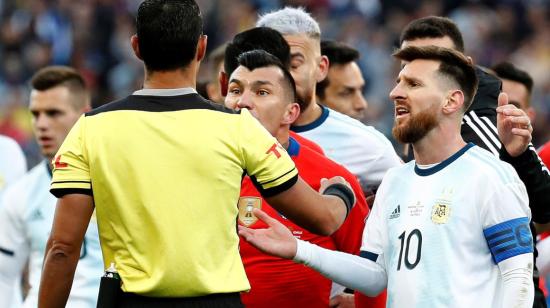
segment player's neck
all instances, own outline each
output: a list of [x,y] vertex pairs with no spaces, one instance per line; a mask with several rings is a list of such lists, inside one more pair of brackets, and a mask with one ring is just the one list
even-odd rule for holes
[[314,94],[309,104],[305,109],[306,110],[301,110],[300,116],[298,118],[293,124],[293,125],[300,126],[307,125],[313,122],[319,118],[320,117],[321,117],[323,111],[321,107],[317,104],[316,99]]
[[145,78],[143,88],[146,89],[173,89],[190,87],[192,88],[196,88],[196,72],[193,68],[189,67],[190,68],[165,71],[152,71],[154,72],[146,71],[145,74]]
[[275,137],[280,144],[282,145],[285,150],[287,150],[289,146],[289,137],[290,139],[289,131],[290,129],[288,125],[280,127]]
[[413,144],[414,155],[416,163],[420,165],[427,165],[439,163],[450,157],[464,147],[466,143],[462,138],[459,132],[442,132],[444,131],[434,129],[419,141]]

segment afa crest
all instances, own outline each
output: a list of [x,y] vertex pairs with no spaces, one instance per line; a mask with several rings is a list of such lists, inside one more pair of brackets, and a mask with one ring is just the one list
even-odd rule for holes
[[446,204],[437,203],[433,206],[432,210],[432,214],[431,218],[434,223],[439,224],[443,224],[447,223],[451,214],[451,208],[450,206]]
[[238,219],[240,223],[247,227],[255,223],[258,219],[252,212],[253,208],[261,209],[261,199],[257,197],[240,197],[238,203],[238,211],[239,209]]

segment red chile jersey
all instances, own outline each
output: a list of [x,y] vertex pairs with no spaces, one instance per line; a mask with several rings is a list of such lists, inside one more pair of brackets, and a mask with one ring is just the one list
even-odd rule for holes
[[294,139],[296,141],[302,146],[306,146],[312,150],[324,156],[325,156],[325,154],[321,147],[316,143],[307,138],[303,137],[296,133],[292,131],[289,131],[290,138]]
[[[287,226],[297,238],[311,242],[325,248],[342,251],[353,254],[358,254],[368,209],[363,193],[355,177],[343,167],[323,156],[306,146],[301,146],[292,136],[289,140],[288,152],[297,167],[299,174],[314,190],[319,190],[321,178],[330,178],[337,175],[344,177],[351,185],[357,198],[357,202],[340,228],[330,236],[320,236],[309,232],[286,219],[270,206],[261,196],[247,176],[243,180],[239,202],[239,223],[254,229],[267,228],[266,224],[256,218],[252,213],[252,208],[256,207],[261,209]],[[255,248],[241,238],[240,243],[240,252],[252,290],[248,293],[241,293],[241,299],[246,307],[272,307],[276,308],[289,307],[328,307],[332,282],[313,270],[292,261],[266,255]]]

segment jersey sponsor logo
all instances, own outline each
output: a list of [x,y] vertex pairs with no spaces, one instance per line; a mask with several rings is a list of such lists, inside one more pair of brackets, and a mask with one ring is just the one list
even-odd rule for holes
[[421,204],[420,201],[417,201],[417,203],[413,205],[409,205],[408,207],[410,216],[419,216],[421,215],[423,211],[424,205]]
[[279,151],[282,147],[276,142],[267,150],[265,154],[268,154],[273,153],[276,157],[277,159],[281,157],[281,155]]
[[390,213],[389,219],[394,219],[400,217],[400,205],[398,205],[391,214]]
[[252,211],[254,208],[261,209],[261,199],[257,197],[239,197],[238,208],[239,212],[238,217],[239,222],[247,227],[255,223],[258,219],[253,213]]
[[69,165],[66,163],[64,163],[60,161],[61,159],[61,155],[58,155],[55,160],[54,163],[54,167],[57,169],[61,168],[65,168]]
[[431,218],[434,223],[439,224],[444,224],[448,222],[451,212],[451,208],[448,204],[444,204],[438,203],[433,206],[432,210],[432,214]]

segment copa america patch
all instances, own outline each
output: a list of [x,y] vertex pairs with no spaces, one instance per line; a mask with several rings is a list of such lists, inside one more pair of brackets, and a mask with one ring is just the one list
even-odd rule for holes
[[252,197],[246,196],[244,197],[240,197],[238,203],[238,211],[239,209],[238,219],[241,224],[247,227],[255,223],[258,219],[253,213],[252,211],[254,208],[261,209],[261,198],[257,197]]

